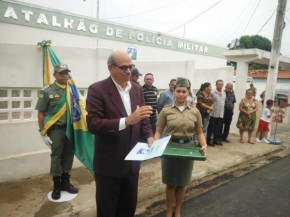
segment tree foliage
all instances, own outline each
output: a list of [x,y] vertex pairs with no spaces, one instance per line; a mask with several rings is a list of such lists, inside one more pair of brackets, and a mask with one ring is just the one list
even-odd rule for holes
[[[255,35],[249,36],[251,35],[244,35],[246,36],[241,36],[239,40],[240,43],[239,48],[241,49],[245,49],[256,48],[270,52],[271,50],[272,44],[271,46],[271,41],[265,37],[259,35]],[[268,67],[268,65],[264,65],[256,63],[250,63],[249,65],[249,69],[267,69]],[[236,69],[236,63],[231,61],[228,61],[228,65],[233,65]],[[228,48],[229,46],[231,44],[228,44]]]
[[239,40],[240,41],[240,45],[239,48],[256,48],[267,51],[271,51],[271,41],[268,39],[262,36],[258,35],[255,35],[251,36],[247,35],[245,36],[241,36]]

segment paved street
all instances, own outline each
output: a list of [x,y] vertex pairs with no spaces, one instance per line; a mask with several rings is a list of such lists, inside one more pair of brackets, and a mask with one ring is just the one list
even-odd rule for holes
[[[290,178],[290,171],[289,167],[290,163],[290,154],[284,158],[280,159],[253,172],[232,181],[195,198],[189,200],[184,203],[182,211],[182,217],[246,217],[246,216],[255,217],[261,216],[262,217],[288,217],[290,212],[290,186],[289,182]],[[165,212],[163,212],[153,217],[165,217]]]

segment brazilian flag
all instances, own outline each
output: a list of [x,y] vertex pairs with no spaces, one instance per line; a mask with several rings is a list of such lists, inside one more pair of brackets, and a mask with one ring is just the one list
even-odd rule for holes
[[[89,171],[94,176],[93,164],[94,150],[94,135],[90,134],[87,127],[86,121],[86,117],[87,113],[85,109],[85,101],[83,97],[80,93],[72,77],[69,76],[68,84],[66,88],[66,94],[63,95],[59,103],[51,113],[51,114],[46,116],[44,120],[44,128],[41,132],[42,135],[45,135],[48,129],[66,112],[67,116],[67,125],[66,134],[69,140],[75,155],[78,159]],[[50,46],[51,42],[49,41],[43,41],[38,43],[38,47],[42,48],[43,58],[43,82],[44,86],[50,85],[50,79],[49,58],[53,66],[55,66],[62,63],[60,61]]]

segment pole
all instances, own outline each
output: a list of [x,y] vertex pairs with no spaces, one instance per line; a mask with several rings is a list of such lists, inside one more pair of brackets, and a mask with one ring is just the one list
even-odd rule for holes
[[185,37],[186,25],[185,23],[184,25],[183,36],[183,40]]
[[271,51],[270,60],[268,71],[267,81],[266,88],[264,104],[264,107],[266,102],[269,99],[274,99],[275,97],[275,91],[276,87],[277,77],[279,62],[279,57],[281,45],[283,29],[284,27],[284,19],[287,2],[287,0],[279,0],[278,3],[276,18],[274,32],[272,42],[272,47]]
[[97,26],[98,30],[97,33],[96,44],[96,48],[98,48],[99,44],[99,31],[100,27],[99,16],[99,0],[97,0],[97,8],[96,12]]

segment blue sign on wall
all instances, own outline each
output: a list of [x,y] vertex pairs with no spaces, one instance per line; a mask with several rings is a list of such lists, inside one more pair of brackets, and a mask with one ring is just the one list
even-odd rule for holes
[[130,47],[128,47],[127,52],[130,56],[132,60],[136,60],[137,58],[137,49]]

